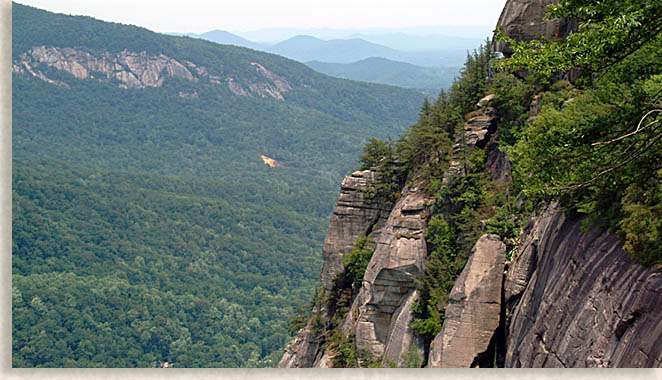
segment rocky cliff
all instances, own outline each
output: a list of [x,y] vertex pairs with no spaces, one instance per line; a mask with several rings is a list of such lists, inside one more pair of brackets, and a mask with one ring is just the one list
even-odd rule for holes
[[564,212],[550,207],[540,215],[530,219],[524,230],[522,241],[505,278],[506,352],[506,367],[662,367],[662,274],[659,268],[646,268],[634,263],[622,249],[621,244],[615,236],[598,229],[583,233],[580,219],[566,216]]
[[[518,41],[529,41],[536,39],[544,38],[550,40],[559,40],[566,36],[577,27],[576,23],[562,19],[544,19],[544,11],[547,6],[558,2],[558,0],[508,0],[503,9],[497,24],[497,28],[502,28],[504,33],[508,36]],[[493,41],[491,50],[501,52],[507,57],[512,53],[506,43]]]
[[[425,233],[433,214],[447,218],[458,211],[454,204],[443,206],[427,192],[420,177],[412,172],[394,204],[369,202],[365,196],[368,189],[383,180],[376,169],[354,173],[343,181],[340,198],[332,216],[324,249],[324,267],[321,274],[322,296],[317,299],[311,319],[286,349],[279,367],[326,367],[349,364],[335,359],[352,351],[360,358],[354,365],[408,366],[424,364],[428,367],[662,367],[662,272],[659,267],[646,268],[633,262],[623,249],[621,241],[609,232],[583,224],[583,218],[558,209],[556,205],[540,206],[538,213],[528,218],[518,213],[520,201],[515,200],[510,217],[525,220],[517,238],[501,239],[497,235],[486,233],[487,220],[480,220],[479,237],[459,236],[475,243],[446,300],[442,302],[443,326],[433,339],[419,335],[413,325],[420,312],[416,305],[420,298],[419,286],[432,250]],[[500,128],[505,122],[493,107],[494,94],[479,100],[459,131],[446,167],[440,181],[448,191],[459,179],[469,178],[468,163],[475,149],[481,149],[485,157],[480,171],[491,179],[493,188],[505,188],[511,183],[510,164],[505,153],[499,149]],[[563,38],[576,27],[566,20],[542,20],[543,9],[551,0],[508,0],[498,23],[510,37],[520,40]],[[343,257],[351,252],[358,238],[367,235],[374,242],[372,255],[359,286],[349,286],[343,279],[347,270]],[[534,95],[528,115],[532,120],[540,111],[540,95]],[[507,46],[496,44],[491,48],[509,54]]]
[[[519,246],[514,250],[512,260],[506,260],[506,248],[496,235],[483,235],[477,242],[461,275],[457,278],[446,309],[443,329],[428,346],[411,326],[415,316],[412,307],[418,296],[416,286],[428,255],[424,234],[428,214],[432,211],[431,198],[415,186],[405,187],[394,206],[366,203],[363,192],[376,180],[374,171],[354,172],[343,181],[340,199],[334,211],[324,249],[324,268],[321,274],[324,295],[336,291],[343,272],[342,256],[350,251],[357,237],[367,235],[376,241],[361,287],[357,290],[341,324],[343,334],[354,337],[355,348],[380,359],[383,366],[404,365],[412,353],[426,359],[429,367],[662,367],[662,274],[658,268],[646,268],[632,262],[616,237],[602,230],[583,231],[581,218],[571,218],[552,206],[530,219],[524,228]],[[330,367],[335,353],[329,339],[328,326],[310,321],[287,347],[278,367]],[[333,313],[326,302],[319,302],[313,311],[330,319]]]
[[[324,265],[320,275],[322,294],[312,311],[314,320],[323,319],[323,324],[309,322],[286,348],[278,367],[329,367],[334,353],[329,337],[330,321],[334,316],[333,300],[328,296],[339,291],[344,273],[343,256],[351,251],[358,237],[367,235],[374,244],[374,252],[368,264],[360,287],[351,291],[351,305],[342,317],[341,331],[347,337],[354,337],[353,344],[357,351],[367,353],[369,357],[378,358],[385,365],[402,365],[413,357],[424,358],[429,350],[424,339],[415,332],[411,325],[415,317],[412,308],[418,297],[416,288],[428,256],[428,248],[424,235],[429,217],[433,211],[434,198],[422,189],[415,179],[401,190],[395,204],[366,200],[366,190],[381,180],[374,169],[352,173],[343,180],[339,200],[332,215],[323,250]],[[455,144],[452,159],[443,181],[448,184],[465,174],[462,158],[470,154],[474,147],[484,147],[493,135],[494,127],[493,108],[480,106],[478,114],[468,120]]]
[[[234,95],[243,96],[270,97],[284,101],[283,94],[293,88],[285,78],[270,71],[258,62],[250,62],[250,68],[257,73],[261,80],[241,80],[229,74],[225,78],[211,73],[207,67],[185,60],[179,61],[163,54],[157,55],[149,55],[145,52],[134,52],[126,50],[116,53],[78,48],[64,48],[49,46],[35,46],[12,63],[12,71],[19,74],[30,75],[62,87],[70,87],[66,81],[49,78],[47,74],[48,68],[66,72],[78,79],[114,80],[120,88],[132,88],[161,87],[167,78],[179,78],[191,81],[203,80],[216,85],[225,85]],[[196,98],[198,94],[179,93],[183,97]]]

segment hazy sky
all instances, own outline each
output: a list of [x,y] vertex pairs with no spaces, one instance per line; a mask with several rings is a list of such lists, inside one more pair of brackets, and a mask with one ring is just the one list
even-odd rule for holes
[[164,0],[17,0],[21,3],[60,13],[91,16],[102,20],[142,26],[157,32],[187,32],[200,33],[216,29],[238,32],[277,27],[300,28],[326,27],[331,28],[359,28],[380,27],[397,28],[430,25],[454,25],[495,26],[506,0],[277,0],[186,0],[182,1]]

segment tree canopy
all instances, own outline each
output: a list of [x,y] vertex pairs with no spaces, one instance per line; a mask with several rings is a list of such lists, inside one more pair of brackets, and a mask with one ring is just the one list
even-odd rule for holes
[[558,42],[544,39],[528,41],[516,41],[506,35],[500,30],[497,34],[497,40],[509,42],[514,54],[501,66],[508,70],[522,69],[547,75],[577,67],[587,69],[590,73],[613,65],[631,54],[656,37],[662,30],[662,1],[658,0],[564,0],[547,7],[545,15],[546,19],[563,18],[578,22],[578,30]]

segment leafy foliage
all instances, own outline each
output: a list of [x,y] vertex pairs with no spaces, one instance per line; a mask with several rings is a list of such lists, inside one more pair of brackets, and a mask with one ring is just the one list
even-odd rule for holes
[[433,246],[425,266],[425,270],[417,288],[419,292],[419,299],[413,310],[421,317],[415,319],[411,326],[422,336],[433,337],[441,331],[444,318],[444,311],[448,301],[450,292],[458,275],[466,263],[466,257],[461,256],[456,240],[456,232],[449,226],[441,215],[436,215],[431,218],[425,233],[427,242]]
[[[611,36],[586,54],[586,70],[604,69],[589,88],[558,82],[541,92],[541,113],[522,128],[521,135],[510,151],[516,185],[524,191],[529,207],[558,198],[563,206],[589,216],[585,223],[607,227],[624,238],[624,247],[638,263],[650,265],[661,262],[660,250],[645,241],[659,240],[662,236],[654,219],[658,212],[655,206],[655,186],[662,163],[662,79],[659,61],[662,48],[662,38],[659,34],[659,17],[655,20],[648,19],[661,10],[659,2],[647,3],[624,1],[609,9],[611,2],[564,1],[553,12],[569,12],[570,16],[593,20],[592,29],[570,36],[565,42],[549,45],[571,58],[578,51],[570,44],[606,33],[604,29],[620,17]],[[546,60],[551,69],[529,67],[545,74],[567,68],[563,62]],[[525,52],[534,56],[538,53],[528,47]],[[569,59],[567,64],[582,64]],[[516,65],[519,59],[515,56],[511,60]],[[623,51],[612,52],[619,45]]]
[[369,249],[368,246],[374,244],[365,236],[361,236],[356,239],[355,245],[351,252],[343,257],[343,263],[345,270],[346,281],[354,288],[358,289],[361,285],[367,267],[374,251],[373,249]]
[[[151,366],[153,361],[169,361],[183,367],[234,366],[273,366],[288,337],[286,321],[292,315],[296,299],[307,298],[319,267],[319,258],[312,255],[291,256],[292,250],[309,253],[311,244],[319,250],[325,217],[311,217],[288,210],[287,205],[273,197],[268,206],[261,206],[214,182],[182,180],[94,170],[49,160],[14,160],[13,199],[13,364],[18,367],[31,366],[56,367],[67,366],[122,367]],[[213,193],[204,196],[194,188],[206,188]]]
[[658,36],[662,29],[662,3],[658,1],[626,0],[564,0],[554,4],[549,5],[546,11],[546,18],[565,18],[579,22],[578,31],[559,41],[535,40],[528,42],[518,42],[508,37],[501,30],[497,35],[497,40],[508,42],[513,50],[513,56],[501,65],[508,70],[524,69],[548,75],[580,66],[589,72],[595,72],[619,62]]

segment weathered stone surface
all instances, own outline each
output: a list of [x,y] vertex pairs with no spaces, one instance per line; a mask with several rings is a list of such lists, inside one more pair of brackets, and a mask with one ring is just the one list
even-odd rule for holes
[[391,212],[381,233],[374,253],[365,273],[363,284],[358,296],[359,314],[355,326],[356,343],[358,349],[368,351],[377,358],[385,354],[387,346],[391,349],[388,354],[391,359],[398,359],[403,352],[405,341],[415,342],[417,338],[413,336],[413,330],[404,328],[402,323],[411,318],[411,306],[406,306],[408,299],[412,302],[417,280],[422,272],[427,253],[425,240],[423,234],[427,222],[428,208],[432,203],[432,199],[416,187],[404,189],[400,198]]
[[507,158],[505,153],[499,149],[498,138],[495,138],[496,141],[488,146],[488,154],[486,164],[487,173],[491,175],[493,181],[499,185],[503,185],[511,181],[511,168],[509,160]]
[[480,109],[481,108],[486,107],[491,104],[491,103],[495,98],[496,95],[494,94],[490,94],[480,99],[476,104],[476,109]]
[[[65,82],[50,79],[42,72],[34,67],[41,64],[71,73],[75,77],[79,79],[114,79],[120,82],[119,86],[125,88],[161,87],[165,79],[173,77],[196,81],[201,78],[215,84],[222,84],[221,77],[210,74],[206,67],[197,65],[189,61],[180,62],[163,54],[155,55],[149,55],[145,52],[132,52],[125,50],[119,53],[112,53],[105,51],[92,51],[80,49],[41,46],[37,46],[22,54],[18,61],[12,63],[12,70],[17,73],[30,74],[45,81],[59,86],[68,87]],[[249,63],[263,79],[262,81],[250,80],[243,83],[230,76],[225,79],[230,91],[239,96],[250,96],[271,97],[284,101],[283,94],[293,88],[285,78],[268,70],[262,65],[256,62]],[[193,75],[189,69],[193,69],[198,76]]]
[[283,355],[277,366],[279,368],[312,368],[319,353],[319,347],[321,342],[318,335],[314,332],[310,330],[312,326],[308,325],[301,329],[294,338],[287,346]]
[[507,351],[505,365],[509,367],[662,367],[662,274],[659,269],[645,268],[632,262],[615,236],[600,230],[584,233],[581,229],[581,220],[567,218],[564,213],[551,208],[528,222],[517,256],[510,267],[505,283],[505,296],[507,319]]
[[343,255],[351,252],[358,237],[371,235],[374,240],[383,226],[388,216],[390,206],[377,202],[369,204],[365,201],[365,192],[376,179],[376,171],[364,170],[366,171],[356,171],[342,181],[340,195],[330,220],[328,232],[325,239],[323,249],[323,268],[320,275],[323,289],[329,290],[333,289],[335,277],[344,270],[342,263]]
[[405,367],[410,363],[407,363],[409,353],[416,355],[422,364],[425,354],[425,343],[423,338],[417,334],[412,327],[412,323],[414,320],[414,314],[412,308],[415,302],[418,298],[418,294],[415,290],[396,311],[391,319],[390,331],[384,353],[384,358],[388,363],[392,362],[398,367]]
[[[323,267],[320,275],[323,291],[331,291],[334,287],[336,277],[344,272],[342,257],[353,249],[356,239],[360,236],[367,236],[374,241],[378,240],[381,232],[388,217],[391,206],[376,201],[369,204],[365,201],[364,194],[370,185],[377,179],[375,170],[356,171],[342,181],[340,196],[330,220],[329,227],[323,248]],[[288,368],[297,367],[316,367],[320,368],[331,366],[330,360],[333,354],[329,351],[320,351],[321,342],[319,334],[313,334],[308,326],[299,332],[292,342],[287,347],[278,367]],[[355,326],[359,306],[358,299],[355,299],[342,327],[347,336]],[[326,316],[325,305],[321,305],[313,311]],[[413,203],[410,207],[416,207]]]
[[179,62],[162,54],[157,56],[150,56],[145,52],[136,53],[125,50],[116,54],[107,52],[95,53],[79,49],[39,46],[33,48],[21,56],[18,66],[26,68],[33,75],[40,77],[44,74],[32,68],[35,64],[45,64],[50,67],[69,72],[78,79],[89,79],[101,75],[108,79],[113,78],[121,82],[120,86],[127,88],[160,87],[166,77],[174,77],[194,80],[194,77],[188,69]]
[[[543,20],[544,10],[547,6],[558,2],[558,0],[508,0],[505,5],[500,16],[497,26],[503,28],[505,34],[510,37],[518,41],[530,41],[534,39],[546,38],[552,40],[558,40],[564,38],[576,27],[575,23],[560,19]],[[501,52],[508,58],[512,53],[509,47],[503,42],[497,42],[493,40],[491,50]]]
[[435,338],[428,358],[430,367],[463,368],[478,366],[484,361],[490,361],[493,357],[493,352],[489,351],[491,345],[500,320],[501,293],[505,258],[505,245],[500,241],[498,236],[488,234],[482,236],[477,242],[465,267],[456,282],[451,292],[448,306],[446,308],[444,324],[441,332]]
[[464,134],[463,138],[458,138],[453,147],[453,151],[451,159],[449,163],[449,167],[444,174],[442,181],[444,184],[448,184],[455,178],[466,175],[465,171],[464,158],[469,156],[476,146],[483,148],[486,144],[496,127],[495,119],[492,115],[492,110],[489,106],[480,114],[469,119],[464,125]]

